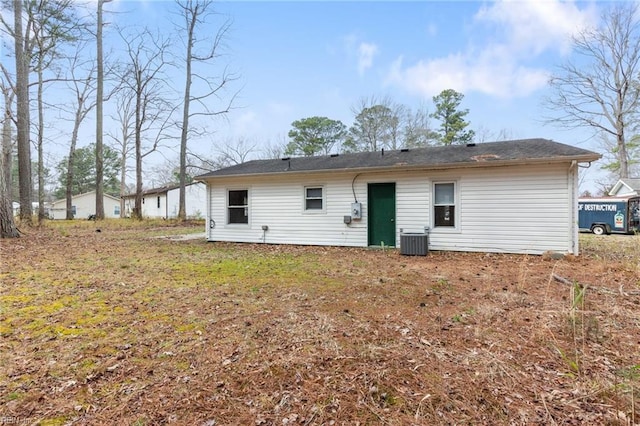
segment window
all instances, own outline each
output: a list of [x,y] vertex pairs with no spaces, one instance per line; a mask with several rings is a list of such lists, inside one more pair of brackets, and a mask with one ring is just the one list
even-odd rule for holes
[[114,216],[120,216],[120,207],[119,205],[115,205],[114,208]]
[[75,205],[72,205],[72,214],[75,218],[76,213],[77,215],[77,210]]
[[228,190],[228,224],[248,224],[248,190]]
[[455,198],[455,183],[451,182],[447,183],[434,183],[434,227],[455,227]]
[[305,211],[316,211],[323,210],[323,187],[305,187]]

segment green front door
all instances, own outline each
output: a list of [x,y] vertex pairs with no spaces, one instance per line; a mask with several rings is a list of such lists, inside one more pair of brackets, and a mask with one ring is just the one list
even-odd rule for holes
[[371,246],[378,246],[382,245],[394,247],[396,242],[395,205],[395,183],[375,183],[368,185],[368,244]]

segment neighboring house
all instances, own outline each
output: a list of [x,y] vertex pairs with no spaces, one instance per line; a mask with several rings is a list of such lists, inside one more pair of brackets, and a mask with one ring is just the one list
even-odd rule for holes
[[[20,203],[18,202],[12,202],[12,205],[13,215],[17,217],[20,213]],[[32,202],[32,211],[33,215],[37,215],[40,207],[39,202]],[[50,203],[45,202],[44,207],[45,216],[49,216],[50,214]]]
[[[167,192],[170,187],[160,187],[143,191],[142,196],[142,208],[141,215],[145,218],[166,218],[167,201]],[[135,193],[134,193],[123,196],[125,212],[126,218],[131,216],[135,206]]]
[[608,194],[610,196],[622,197],[625,196],[635,196],[640,195],[640,178],[630,179],[632,178],[624,178],[626,179],[621,179],[616,183]]
[[[188,219],[201,219],[205,217],[206,203],[206,185],[201,182],[195,182],[185,185],[185,203],[186,215]],[[177,218],[179,210],[179,186],[170,189],[167,193],[167,210],[168,218]]]
[[[158,218],[169,219],[178,217],[179,207],[179,185],[151,189],[144,191],[142,195],[142,218]],[[196,182],[185,185],[185,205],[187,218],[199,218],[204,217],[206,202],[206,185],[200,182]],[[135,204],[135,194],[129,194],[124,197],[126,215],[130,216]]]
[[[72,196],[72,211],[74,219],[87,219],[96,214],[96,192],[93,191],[82,194]],[[103,197],[103,202],[105,218],[120,218],[120,200],[106,193]],[[66,199],[62,199],[54,201],[50,205],[49,215],[53,219],[66,219]]]
[[399,246],[403,234],[429,232],[429,249],[540,254],[548,250],[578,254],[577,200],[578,196],[578,164],[596,161],[601,155],[590,151],[544,139],[511,141],[323,156],[250,161],[196,177],[207,184],[207,240],[214,241],[350,246]]

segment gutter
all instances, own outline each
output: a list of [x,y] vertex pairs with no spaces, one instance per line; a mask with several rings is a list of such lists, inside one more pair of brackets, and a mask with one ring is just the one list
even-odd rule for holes
[[399,170],[406,171],[423,170],[425,171],[470,168],[497,167],[509,166],[564,163],[590,163],[601,158],[601,156],[586,155],[578,157],[560,157],[533,159],[511,160],[491,160],[483,161],[450,163],[438,165],[409,165],[402,163],[393,166],[371,167],[363,167],[328,169],[300,170],[290,170],[274,172],[226,174],[210,176],[203,176],[194,178],[195,181],[204,182],[215,179],[228,178],[274,176],[282,176],[294,174],[315,174],[338,173],[376,173],[397,171]]

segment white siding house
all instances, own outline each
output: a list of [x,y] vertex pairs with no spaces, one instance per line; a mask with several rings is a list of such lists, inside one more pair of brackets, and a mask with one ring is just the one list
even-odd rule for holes
[[[195,182],[190,184],[185,185],[185,203],[186,215],[188,219],[204,218],[206,207],[206,185],[201,182]],[[179,210],[179,187],[175,187],[167,191],[167,218],[177,218]]]
[[[87,193],[76,195],[72,197],[72,206],[74,218],[81,219],[87,219],[96,213],[96,195],[95,190]],[[118,198],[105,194],[103,200],[105,218],[120,218],[120,201]],[[49,212],[51,219],[66,219],[66,199],[60,199],[51,203]]]
[[[143,192],[142,207],[142,218],[168,219],[177,218],[179,210],[179,186],[165,186],[165,187],[150,189]],[[199,218],[204,217],[206,205],[206,185],[200,182],[195,182],[190,184],[185,185],[185,205],[187,218]],[[129,194],[124,197],[126,215],[130,216],[135,203],[135,194]]]
[[207,237],[209,241],[350,246],[399,246],[402,234],[428,232],[429,249],[444,250],[541,254],[546,251],[578,253],[577,206],[578,163],[596,161],[600,156],[593,152],[541,139],[464,145],[394,151],[252,161],[209,173],[196,178],[207,183]]
[[636,179],[626,178],[628,179],[619,179],[608,194],[610,196],[615,196],[619,197],[626,196],[635,196],[640,195],[640,178]]

